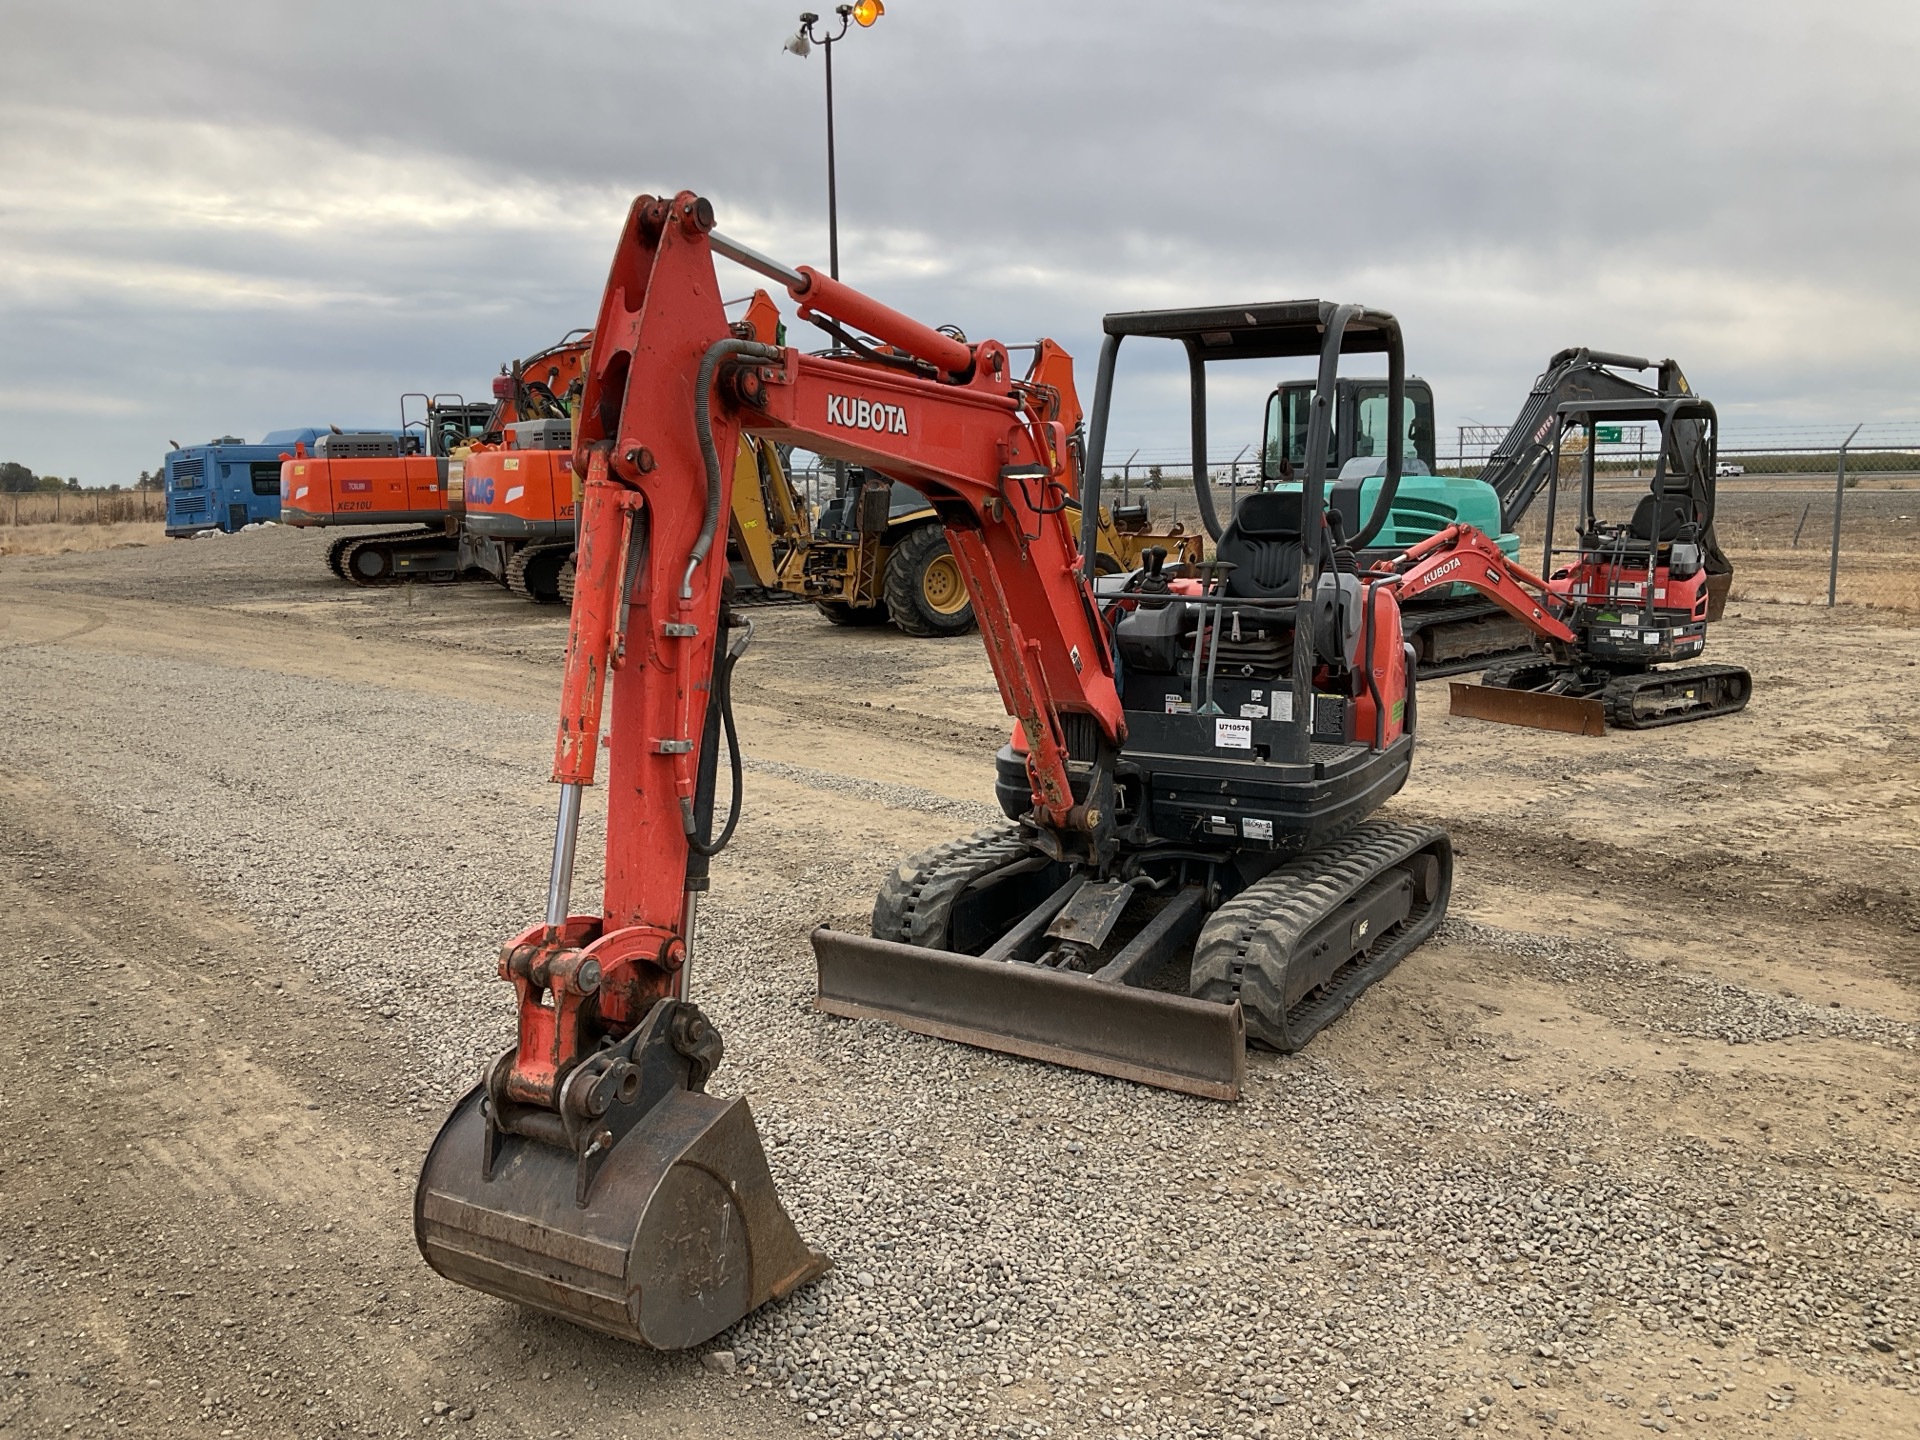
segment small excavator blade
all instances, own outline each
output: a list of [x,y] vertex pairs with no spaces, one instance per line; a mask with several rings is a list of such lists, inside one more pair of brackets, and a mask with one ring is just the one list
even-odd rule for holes
[[805,1245],[779,1201],[746,1099],[715,1097],[683,1082],[642,1089],[643,1114],[623,1119],[611,1110],[597,1140],[628,1124],[612,1145],[577,1150],[492,1124],[493,1100],[484,1082],[461,1100],[429,1150],[416,1191],[414,1231],[428,1265],[449,1280],[650,1348],[669,1350],[701,1344],[760,1306],[823,1274],[831,1263]]
[[1245,1081],[1245,1029],[1240,1004],[1221,1004],[1023,962],[992,960],[821,928],[811,935],[817,963],[817,1010],[843,1017],[884,1020],[919,1033],[1213,1099],[1238,1100]]
[[1587,736],[1602,736],[1605,732],[1605,706],[1600,700],[1518,689],[1512,689],[1452,681],[1450,711],[1452,715]]

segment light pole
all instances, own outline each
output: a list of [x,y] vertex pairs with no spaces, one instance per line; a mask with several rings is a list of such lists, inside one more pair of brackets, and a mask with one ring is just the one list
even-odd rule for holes
[[785,42],[784,50],[806,59],[815,44],[824,47],[825,55],[830,276],[839,279],[837,236],[837,193],[835,160],[832,46],[847,34],[851,23],[866,29],[885,13],[883,0],[857,0],[857,3],[838,5],[835,11],[841,22],[838,31],[830,35],[816,32],[814,28],[820,17],[811,11],[800,14],[800,28]]

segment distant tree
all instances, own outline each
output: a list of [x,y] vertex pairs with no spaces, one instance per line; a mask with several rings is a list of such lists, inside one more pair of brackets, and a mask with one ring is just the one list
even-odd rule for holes
[[1162,477],[1162,466],[1152,464],[1149,468],[1146,484],[1147,488],[1157,490],[1161,487]]
[[157,491],[164,488],[164,467],[160,470],[149,472],[144,470],[140,472],[135,488],[142,491]]
[[48,475],[38,477],[32,488],[42,492],[51,492],[60,491],[66,488],[65,483],[60,477]]
[[38,479],[28,467],[17,462],[0,462],[0,492],[28,492],[38,488]]

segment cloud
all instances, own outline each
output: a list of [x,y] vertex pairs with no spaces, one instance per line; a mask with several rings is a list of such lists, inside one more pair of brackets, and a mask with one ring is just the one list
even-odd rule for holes
[[[1575,343],[1676,358],[1739,425],[1913,418],[1917,281],[1908,240],[1920,223],[1920,15],[1893,0],[1821,8],[1777,0],[1567,7],[1506,0],[1215,3],[1203,6],[979,0],[965,8],[905,0],[836,50],[843,273],[910,313],[1012,340],[1053,333],[1090,366],[1104,310],[1319,294],[1394,310],[1406,325],[1411,365],[1435,384],[1442,422],[1507,420],[1551,351]],[[403,389],[481,390],[497,365],[590,318],[623,206],[635,191],[694,187],[713,198],[726,230],[786,260],[825,263],[822,60],[782,54],[797,5],[592,0],[552,15],[492,0],[456,5],[1,2],[10,58],[0,119],[0,456],[105,483],[150,467],[166,439],[385,417]],[[1184,438],[1178,357],[1129,353],[1112,443],[1177,448]],[[1216,441],[1251,439],[1267,374],[1222,387],[1213,404]],[[84,428],[45,424],[47,389],[86,397]]]

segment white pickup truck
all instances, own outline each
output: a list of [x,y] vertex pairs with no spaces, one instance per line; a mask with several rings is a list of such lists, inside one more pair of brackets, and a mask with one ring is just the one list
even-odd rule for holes
[[1744,466],[1736,462],[1719,461],[1716,466],[1716,478],[1744,476]]

